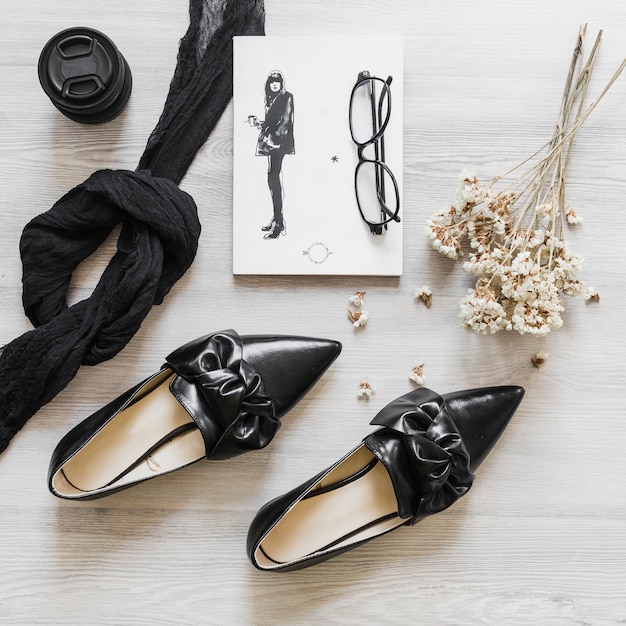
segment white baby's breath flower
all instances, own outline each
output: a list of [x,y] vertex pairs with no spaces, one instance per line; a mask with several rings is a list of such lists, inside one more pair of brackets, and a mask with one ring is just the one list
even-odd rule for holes
[[533,300],[529,298],[515,305],[511,319],[514,329],[521,334],[530,334],[542,336],[561,327],[563,323],[560,313],[564,309],[558,296],[545,298],[538,297]]
[[590,286],[585,289],[583,296],[586,301],[600,302],[600,297],[599,293],[592,287]]
[[573,208],[570,206],[566,214],[566,219],[568,224],[573,225],[578,225],[582,223],[584,218],[578,217]]
[[535,249],[545,243],[546,237],[547,232],[542,228],[538,228],[533,230],[530,238],[528,241],[527,248]]
[[417,385],[421,387],[424,383],[423,372],[424,363],[417,365],[413,366],[409,375],[409,379]]
[[440,252],[445,256],[455,261],[461,254],[455,246],[447,246],[441,245]]
[[492,334],[502,330],[509,330],[511,325],[504,308],[497,299],[492,291],[486,288],[480,286],[475,290],[469,290],[467,295],[462,299],[460,309],[460,316],[464,327],[478,334]]
[[369,399],[372,394],[375,393],[375,389],[369,382],[367,377],[360,382],[358,390],[356,395],[360,398]]
[[414,299],[418,300],[422,300],[429,309],[432,303],[432,291],[427,285],[423,285],[423,286],[417,289],[414,294]]
[[547,352],[540,350],[530,359],[532,363],[535,368],[539,368],[546,360],[549,356]]
[[501,236],[505,235],[507,223],[503,218],[498,217],[494,219],[492,227],[495,234]]
[[352,295],[349,299],[349,303],[354,306],[357,307],[361,307],[363,303],[364,297],[367,293],[364,291],[356,291],[354,295]]
[[563,280],[558,286],[562,291],[565,295],[577,297],[584,297],[585,292],[584,285],[582,281],[576,280]]
[[475,174],[464,169],[459,175],[459,185],[457,190],[457,194],[454,206],[461,211],[473,206],[478,205],[486,201],[490,196],[490,192],[488,187],[480,184]]
[[553,216],[554,206],[552,203],[541,203],[535,207],[535,212],[538,219],[549,219]]
[[514,258],[511,264],[511,275],[516,278],[530,275],[538,271],[539,267],[531,256],[530,252],[526,251],[519,254]]
[[352,325],[356,328],[362,327],[366,325],[368,321],[369,317],[367,311],[356,311],[348,310],[348,317],[352,323]]
[[468,169],[462,169],[458,175],[458,179],[459,183],[468,183],[477,182],[476,176],[474,172]]

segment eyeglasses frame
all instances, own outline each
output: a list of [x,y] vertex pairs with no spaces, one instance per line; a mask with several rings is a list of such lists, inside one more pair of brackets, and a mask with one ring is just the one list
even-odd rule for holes
[[[360,214],[364,222],[368,224],[372,234],[382,235],[390,221],[400,222],[399,212],[400,208],[400,200],[398,184],[391,170],[385,162],[385,153],[384,134],[391,116],[391,94],[390,85],[392,81],[392,75],[385,79],[370,75],[369,71],[365,70],[360,72],[351,93],[349,111],[349,124],[352,141],[356,144],[359,162],[356,167],[354,180],[357,205]],[[381,209],[381,222],[372,222],[367,219],[363,211],[359,197],[357,182],[360,168],[367,163],[372,163],[375,169],[377,198]],[[374,132],[371,138],[364,142],[359,141],[355,135],[353,127],[353,101],[358,89],[362,87],[364,83],[369,83],[369,94]],[[384,175],[385,171],[393,183],[397,210],[393,211],[387,206]],[[374,159],[368,159],[363,154],[366,147],[374,144]],[[382,83],[381,95],[377,102],[375,80]],[[386,99],[388,104],[386,114],[383,121],[383,105]]]

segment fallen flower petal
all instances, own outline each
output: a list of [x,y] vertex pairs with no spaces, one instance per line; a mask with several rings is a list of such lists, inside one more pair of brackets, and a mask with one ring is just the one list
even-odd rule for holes
[[357,394],[358,397],[361,398],[369,399],[372,394],[375,393],[375,388],[371,385],[366,376],[361,382]]
[[354,306],[357,307],[361,307],[366,293],[365,291],[356,291],[354,295],[352,295],[349,299],[349,303]]
[[576,225],[580,224],[584,221],[581,217],[577,216],[573,208],[570,205],[569,209],[566,214],[566,219],[568,224],[572,225]]
[[545,362],[549,355],[544,350],[540,350],[531,358],[531,362],[535,368],[539,368]]
[[432,303],[432,291],[427,285],[423,285],[423,286],[416,290],[414,294],[414,297],[416,300],[421,299],[429,309]]
[[367,311],[356,311],[348,310],[348,317],[352,323],[355,328],[364,327],[368,321],[369,317]]
[[424,385],[423,372],[424,363],[422,363],[413,367],[409,375],[409,379],[413,382],[419,386]]

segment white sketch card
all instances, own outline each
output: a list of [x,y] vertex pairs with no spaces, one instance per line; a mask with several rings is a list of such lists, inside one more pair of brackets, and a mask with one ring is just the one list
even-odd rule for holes
[[[255,274],[402,275],[403,40],[399,37],[270,37],[234,37],[234,121],[233,274]],[[361,71],[378,80],[372,81],[380,106],[377,130],[383,126],[384,155],[379,154],[380,140],[362,147],[361,156],[352,135],[362,113],[362,86],[352,95]],[[381,211],[376,189],[369,193],[363,190],[361,181],[375,167],[384,175],[384,204],[389,213],[399,206],[398,214],[376,235],[362,218],[359,208],[371,222],[389,220]],[[358,204],[355,184],[359,184],[361,200]],[[384,161],[385,169],[373,164]],[[354,115],[351,133],[350,110]]]

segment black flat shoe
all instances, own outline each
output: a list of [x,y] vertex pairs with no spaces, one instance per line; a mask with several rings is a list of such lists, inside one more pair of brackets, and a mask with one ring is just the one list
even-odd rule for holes
[[469,490],[473,481],[473,473],[492,448],[520,403],[524,393],[521,387],[508,386],[469,390],[440,396],[424,387],[400,397],[381,410],[371,423],[382,427],[365,438],[361,444],[332,466],[288,493],[270,502],[260,509],[250,527],[247,544],[248,557],[259,570],[290,571],[314,565],[362,544],[403,525],[413,525],[425,517],[446,509]]
[[342,344],[333,340],[286,336],[239,336],[235,331],[227,330],[196,339],[171,353],[160,371],[135,386],[73,428],[60,442],[52,455],[48,477],[50,492],[62,498],[83,499],[100,497],[191,464],[201,459],[224,459],[268,445],[281,425],[280,418],[305,395],[340,353]]

